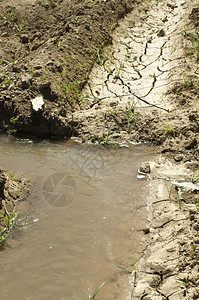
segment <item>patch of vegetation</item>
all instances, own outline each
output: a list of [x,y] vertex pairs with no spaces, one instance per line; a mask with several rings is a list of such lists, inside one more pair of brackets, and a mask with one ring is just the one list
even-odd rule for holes
[[15,132],[16,134],[16,129],[11,129],[7,130],[7,133],[10,135],[14,134]]
[[13,116],[10,120],[10,122],[14,124],[16,121],[16,120]]
[[21,223],[23,217],[19,217],[16,207],[17,207],[17,202],[19,201],[27,195],[29,186],[30,186],[30,182],[29,180],[25,180],[21,181],[16,178],[15,173],[10,173],[6,175],[4,173],[5,182],[3,188],[3,199],[1,199],[0,218],[0,244],[5,241],[5,240],[7,236],[13,228],[18,227],[24,227],[25,225]]
[[19,218],[18,220],[18,214],[15,210],[15,207],[10,213],[6,207],[5,203],[4,205],[4,212],[0,211],[0,243],[4,241],[5,241],[6,237],[8,234],[14,227],[19,226],[24,226],[19,224],[19,223],[21,219]]
[[199,61],[199,32],[198,32],[194,34],[190,32],[186,32],[186,30],[184,33],[186,37],[190,40],[192,44],[191,46],[186,48],[187,52],[188,55],[193,56],[193,55],[196,56],[196,60]]
[[179,135],[179,131],[176,127],[172,127],[168,125],[166,125],[164,130],[162,132],[161,130],[161,135],[164,135],[168,137],[168,136],[173,137],[175,137]]
[[137,120],[137,116],[135,110],[136,104],[134,103],[130,104],[130,103],[122,110],[125,115],[127,119],[128,124],[131,123],[135,123]]
[[62,93],[63,99],[64,101],[68,100],[68,101],[71,105],[76,104],[80,105],[85,99],[86,98],[81,96],[83,95],[81,93],[83,81],[79,80],[81,81],[76,80],[76,81],[68,83],[68,85],[63,85]]
[[13,180],[17,180],[16,175],[15,177],[15,173],[9,173],[8,176],[10,178]]
[[23,24],[23,20],[22,18],[20,25],[19,23],[19,27],[16,23],[16,27],[20,35],[22,34]]
[[199,183],[199,172],[197,169],[194,173],[193,171],[193,174],[188,178],[191,182],[195,184],[198,183]]
[[60,46],[61,42],[60,38],[58,37],[57,36],[53,42],[53,44],[57,46],[58,48]]
[[10,6],[10,8],[9,6],[6,12],[6,14],[3,18],[4,22],[4,25],[7,25],[12,22],[16,22],[17,20],[16,13],[15,15],[14,8]]
[[121,79],[121,77],[120,73],[123,68],[123,64],[121,62],[120,65],[118,69],[117,69],[115,74],[113,78],[116,79]]
[[106,146],[110,144],[110,142],[109,137],[111,133],[110,131],[106,134],[104,133],[100,136],[94,135],[94,137],[90,140],[93,142],[97,142],[101,145]]

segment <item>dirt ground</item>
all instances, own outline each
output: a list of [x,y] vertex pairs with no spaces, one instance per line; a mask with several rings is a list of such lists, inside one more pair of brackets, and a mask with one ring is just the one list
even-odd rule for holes
[[[115,0],[117,1],[48,1],[22,1],[17,3],[10,1],[1,1],[0,26],[0,55],[1,59],[0,78],[0,129],[11,134],[22,134],[38,136],[52,136],[69,138],[74,135],[84,141],[92,141],[102,142],[111,140],[118,142],[126,141],[147,142],[153,145],[162,146],[164,152],[178,153],[178,151],[193,150],[194,157],[198,157],[197,147],[199,138],[198,131],[198,50],[198,10],[188,10],[176,31],[172,35],[173,40],[178,42],[176,51],[171,51],[173,60],[179,61],[170,76],[173,80],[164,96],[173,107],[166,113],[162,110],[141,111],[134,106],[124,113],[112,100],[105,112],[102,108],[100,96],[95,94],[91,100],[82,90],[86,85],[94,63],[105,66],[106,61],[113,57],[106,58],[107,46],[113,42],[112,32],[120,19],[134,8],[133,27],[142,20],[144,22],[152,4]],[[43,105],[39,109],[35,109],[33,102],[37,97],[41,97]],[[170,3],[169,9],[171,13],[174,8]],[[186,23],[186,31],[184,27]]]
[[[87,81],[91,68],[98,57],[104,46],[111,43],[111,33],[119,20],[132,9],[133,4],[127,0],[95,1],[72,1],[68,0],[30,1],[3,1],[0,4],[0,102],[0,129],[11,133],[58,136],[69,138],[76,133],[76,125],[73,121],[71,113],[78,108],[81,101],[81,90]],[[42,95],[45,103],[43,109],[39,111],[33,109],[31,99]]]

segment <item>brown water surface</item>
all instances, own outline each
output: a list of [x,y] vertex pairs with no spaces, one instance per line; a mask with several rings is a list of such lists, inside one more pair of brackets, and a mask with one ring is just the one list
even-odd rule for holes
[[[139,180],[137,170],[143,161],[151,160],[154,156],[152,150],[146,146],[132,145],[131,148],[109,149],[87,145],[79,145],[73,142],[69,142],[18,140],[12,137],[0,136],[0,166],[6,169],[10,172],[14,172],[30,179],[32,184],[31,193],[27,200],[31,208],[26,219],[29,224],[25,229],[21,228],[14,230],[8,239],[4,250],[0,254],[0,264],[1,268],[0,279],[0,299],[31,299],[48,299],[87,300],[91,298],[94,291],[103,281],[108,280],[95,299],[113,299],[113,295],[117,294],[116,289],[122,276],[121,267],[133,272],[133,259],[138,260],[142,247],[143,234],[135,230],[146,227],[147,217],[146,208],[141,206],[146,204],[150,192],[148,180]],[[128,295],[119,295],[118,299],[128,299]]]

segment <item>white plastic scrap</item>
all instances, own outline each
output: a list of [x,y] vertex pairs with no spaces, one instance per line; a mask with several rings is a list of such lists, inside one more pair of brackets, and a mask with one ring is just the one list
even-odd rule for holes
[[33,110],[37,111],[41,109],[42,109],[42,107],[44,104],[43,96],[38,96],[33,99],[31,101],[33,109]]
[[195,184],[191,182],[173,182],[175,181],[171,182],[176,186],[186,191],[193,190],[199,190],[199,184],[195,183],[197,184]]

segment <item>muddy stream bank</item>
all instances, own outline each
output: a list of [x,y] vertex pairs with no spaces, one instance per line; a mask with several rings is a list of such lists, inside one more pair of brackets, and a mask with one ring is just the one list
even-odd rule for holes
[[[0,135],[0,166],[14,179],[15,173],[31,180],[30,195],[27,200],[21,201],[27,226],[13,230],[9,236],[1,253],[1,273],[0,278],[2,299],[75,299],[80,300],[92,298],[95,289],[105,282],[96,299],[142,300],[194,300],[199,298],[198,261],[199,257],[198,222],[199,193],[198,152],[199,135],[198,74],[199,9],[197,1],[190,2],[182,0],[139,2],[119,1],[50,1],[47,6],[43,1],[29,1],[15,5],[12,0],[9,7],[4,0],[0,5],[2,9],[1,44],[0,105],[0,128],[11,136]],[[15,138],[12,134],[19,136],[54,136],[67,138],[74,137],[85,145],[70,141],[35,140],[31,138]],[[137,173],[141,163],[150,161],[150,175]],[[134,143],[142,142],[161,147],[156,148]],[[38,97],[41,102],[37,108]]]

